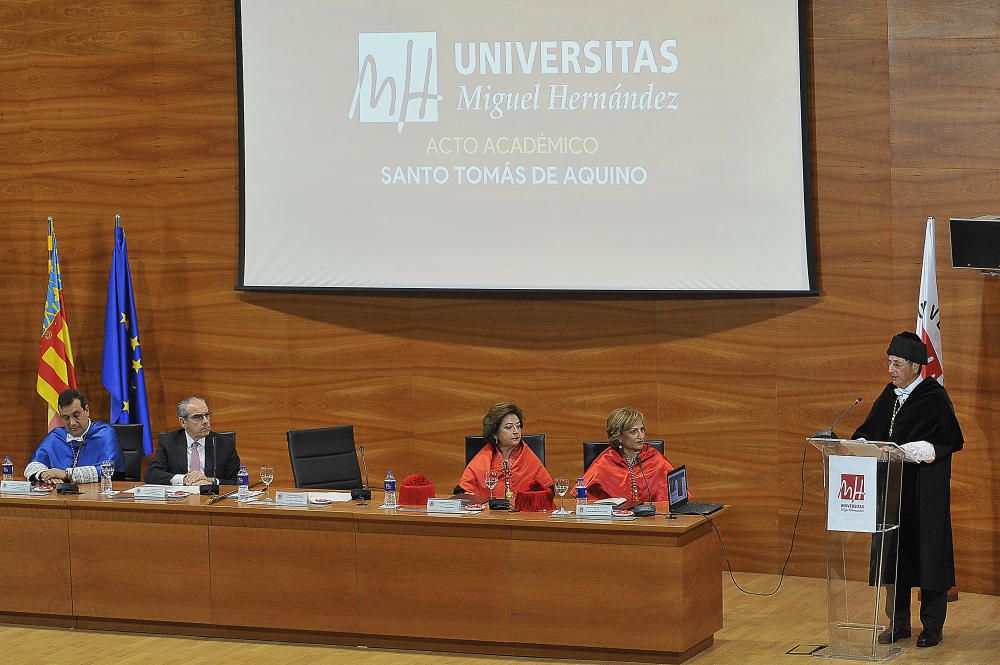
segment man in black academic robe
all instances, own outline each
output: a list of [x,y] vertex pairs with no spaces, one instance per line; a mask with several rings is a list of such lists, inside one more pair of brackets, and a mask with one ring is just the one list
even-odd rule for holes
[[952,403],[944,387],[934,377],[921,377],[921,366],[927,363],[926,345],[913,333],[903,332],[893,338],[887,351],[890,382],[875,401],[867,418],[852,437],[898,443],[906,454],[902,476],[900,518],[898,533],[898,559],[888,556],[882,571],[889,580],[894,566],[897,570],[893,625],[879,636],[880,643],[890,643],[910,636],[910,609],[911,587],[921,588],[920,618],[924,628],[917,640],[917,647],[935,646],[941,641],[947,606],[947,592],[955,583],[954,560],[950,511],[951,454],[962,449],[964,440]]

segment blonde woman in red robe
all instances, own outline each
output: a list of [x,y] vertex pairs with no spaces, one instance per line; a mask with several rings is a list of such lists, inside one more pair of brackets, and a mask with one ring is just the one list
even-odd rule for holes
[[584,474],[584,482],[588,488],[588,498],[598,500],[611,497],[622,498],[634,503],[669,500],[666,476],[674,468],[659,451],[645,443],[645,424],[643,414],[635,408],[623,407],[613,411],[607,418],[607,434],[610,445],[593,462]]
[[[456,491],[470,493],[482,498],[510,498],[520,491],[527,490],[532,483],[536,482],[546,488],[552,488],[554,481],[534,452],[521,439],[524,414],[516,404],[503,402],[492,406],[485,415],[482,422],[482,434],[487,443],[470,461],[463,473]],[[485,474],[491,470],[497,473],[498,481],[492,492],[485,483]]]

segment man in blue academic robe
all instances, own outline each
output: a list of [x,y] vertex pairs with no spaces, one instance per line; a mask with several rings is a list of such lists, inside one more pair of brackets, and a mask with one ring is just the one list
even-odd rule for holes
[[87,398],[76,389],[68,389],[59,395],[57,403],[59,415],[64,425],[53,429],[40,443],[24,471],[24,478],[37,482],[54,483],[68,481],[79,483],[91,483],[100,481],[100,463],[107,459],[114,460],[116,470],[124,470],[124,461],[114,429],[108,424],[90,419]]

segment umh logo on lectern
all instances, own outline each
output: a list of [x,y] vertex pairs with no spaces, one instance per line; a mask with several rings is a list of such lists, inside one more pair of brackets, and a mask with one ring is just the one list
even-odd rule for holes
[[842,500],[859,502],[864,501],[865,495],[865,476],[856,474],[841,474],[840,490],[837,498]]
[[438,122],[438,102],[443,98],[437,93],[438,87],[436,32],[414,32],[410,33],[358,33],[358,77],[348,116],[351,120],[357,115],[362,123],[397,123],[397,132],[401,133],[406,122]]

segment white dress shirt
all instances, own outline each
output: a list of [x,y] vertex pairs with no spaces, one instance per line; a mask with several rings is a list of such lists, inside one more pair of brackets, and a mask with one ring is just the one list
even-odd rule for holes
[[[191,464],[192,446],[196,444],[199,446],[199,453],[201,461],[202,471],[206,466],[206,447],[204,438],[195,440],[185,430],[186,444],[186,449],[187,467],[190,472]],[[171,485],[178,486],[183,486],[185,474],[174,474],[171,479]]]

